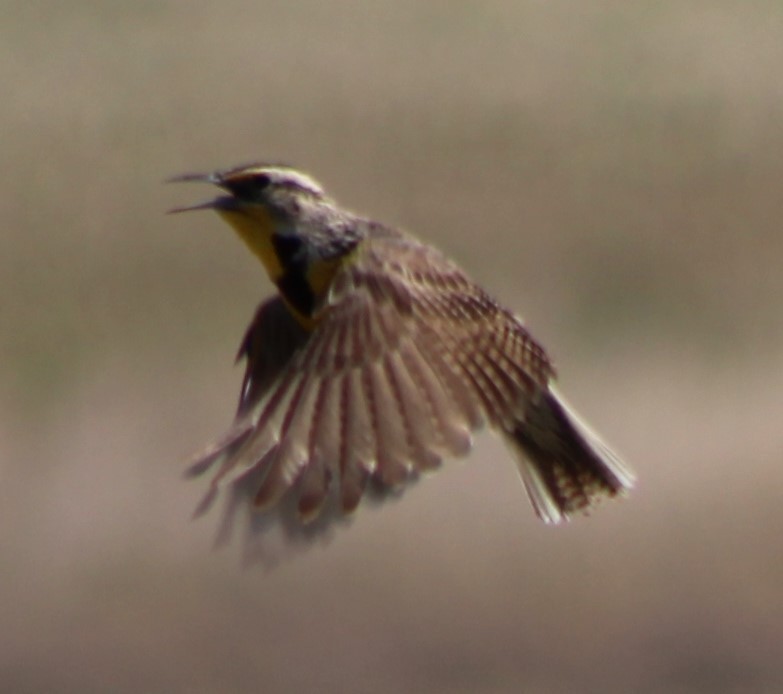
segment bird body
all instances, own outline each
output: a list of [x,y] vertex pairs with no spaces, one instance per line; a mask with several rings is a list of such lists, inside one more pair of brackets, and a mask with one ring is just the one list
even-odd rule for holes
[[546,522],[559,522],[593,505],[601,497],[622,494],[632,485],[633,476],[618,457],[571,411],[554,387],[555,371],[548,357],[517,316],[500,305],[444,254],[406,233],[339,208],[312,178],[290,167],[256,164],[208,174],[189,174],[173,180],[211,182],[227,193],[204,204],[172,210],[213,209],[232,227],[262,263],[280,295],[261,303],[238,352],[247,362],[236,418],[229,432],[195,461],[192,472],[215,471],[203,508],[209,507],[219,488],[228,482],[264,516],[279,511],[290,528],[305,527],[351,514],[368,491],[381,496],[401,490],[421,473],[437,468],[443,459],[468,453],[474,432],[485,423],[502,433],[518,456],[520,473],[537,514]]

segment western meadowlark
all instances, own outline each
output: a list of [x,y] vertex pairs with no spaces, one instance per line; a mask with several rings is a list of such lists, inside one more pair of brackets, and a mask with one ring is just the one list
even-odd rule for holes
[[615,496],[630,488],[634,476],[619,458],[571,411],[553,385],[555,373],[549,358],[518,317],[503,307],[440,252],[406,233],[338,207],[312,177],[284,165],[256,164],[205,174],[186,174],[170,180],[206,182],[220,187],[226,194],[199,205],[176,208],[172,212],[212,209],[230,224],[265,267],[280,294],[261,303],[244,337],[237,358],[247,360],[234,426],[191,465],[192,474],[215,470],[202,510],[209,506],[221,485],[231,481],[267,520],[277,517],[289,528],[325,525],[354,511],[365,493],[384,494],[400,490],[422,472],[437,469],[443,457],[465,455],[472,446],[472,433],[485,422],[502,433],[518,455],[520,474],[538,517],[553,524],[589,507],[602,496]]

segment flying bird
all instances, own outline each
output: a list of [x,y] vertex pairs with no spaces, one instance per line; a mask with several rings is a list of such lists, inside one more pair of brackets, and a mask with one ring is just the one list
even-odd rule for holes
[[170,180],[210,183],[222,192],[209,202],[170,211],[213,210],[228,223],[263,264],[278,293],[261,303],[241,343],[238,356],[246,363],[237,412],[230,429],[191,464],[191,474],[212,473],[210,486],[198,512],[208,509],[222,487],[231,490],[221,537],[228,536],[238,507],[253,506],[253,532],[262,535],[277,525],[290,540],[306,540],[354,513],[364,497],[380,498],[397,495],[421,474],[437,469],[445,459],[469,453],[473,433],[486,424],[503,436],[513,451],[524,485],[537,515],[546,523],[558,523],[592,507],[600,499],[624,494],[633,484],[633,473],[569,407],[554,385],[555,371],[547,354],[516,315],[504,307],[442,253],[407,233],[339,207],[314,178],[287,165],[253,164],[205,174],[186,174]]

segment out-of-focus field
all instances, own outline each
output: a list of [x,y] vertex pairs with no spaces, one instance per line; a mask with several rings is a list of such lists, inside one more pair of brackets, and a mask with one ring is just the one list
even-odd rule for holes
[[[10,692],[783,692],[783,272],[783,4],[720,0],[689,2],[288,2],[11,2],[0,6],[0,176],[0,690]],[[231,358],[255,305],[270,289],[260,267],[213,214],[165,217],[167,207],[200,201],[211,191],[161,185],[167,175],[258,160],[289,161],[313,172],[342,203],[415,231],[445,249],[527,320],[558,362],[561,389],[636,469],[641,482],[632,497],[558,529],[537,522],[502,443],[482,435],[470,460],[450,465],[380,511],[363,512],[350,529],[269,573],[241,569],[238,548],[210,551],[218,514],[189,521],[205,483],[182,481],[184,461],[230,421],[240,380]]]

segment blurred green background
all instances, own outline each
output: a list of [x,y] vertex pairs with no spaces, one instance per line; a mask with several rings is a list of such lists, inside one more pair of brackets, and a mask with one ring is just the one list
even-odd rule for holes
[[[781,424],[783,253],[783,4],[721,0],[682,2],[451,1],[69,2],[6,0],[0,7],[1,237],[0,276],[0,689],[10,692],[783,692],[783,431]],[[260,266],[212,214],[165,217],[168,207],[200,201],[210,191],[161,185],[172,174],[260,160],[287,161],[312,172],[343,204],[410,229],[443,248],[526,320],[559,366],[561,390],[634,466],[641,481],[632,497],[558,529],[537,522],[502,443],[482,435],[470,460],[453,464],[380,511],[363,511],[351,528],[269,573],[241,569],[238,548],[210,551],[217,515],[189,521],[206,483],[182,481],[185,460],[229,424],[241,376],[231,359],[256,303],[271,290]]]

